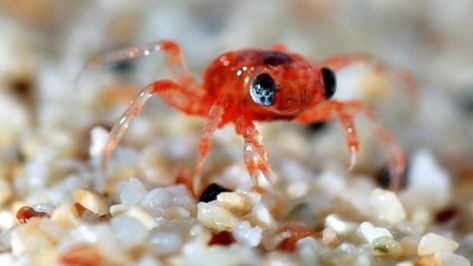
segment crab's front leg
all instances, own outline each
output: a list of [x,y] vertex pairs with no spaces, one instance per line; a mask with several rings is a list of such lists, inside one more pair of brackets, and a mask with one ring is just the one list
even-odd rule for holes
[[121,140],[125,132],[131,123],[141,111],[148,99],[155,94],[160,93],[167,91],[177,91],[181,90],[180,85],[170,80],[159,80],[148,85],[141,90],[133,102],[129,106],[128,108],[118,121],[114,124],[110,132],[107,142],[103,151],[102,152],[100,160],[100,167],[103,172],[106,168],[108,159],[118,144]]
[[394,139],[389,132],[378,120],[373,110],[365,104],[357,101],[352,101],[342,102],[334,100],[328,100],[300,114],[296,119],[297,121],[305,123],[310,123],[330,120],[335,118],[339,120],[345,128],[347,135],[347,143],[350,154],[349,170],[353,168],[356,162],[356,154],[359,149],[359,144],[354,123],[354,116],[360,113],[366,116],[376,127],[376,132],[378,137],[384,144],[388,146],[392,156],[392,161],[390,161],[390,168],[393,174],[392,190],[398,190],[400,186],[400,179],[402,174],[405,170],[405,164],[406,166],[404,155]]
[[244,158],[248,172],[254,184],[258,186],[258,171],[262,174],[268,183],[272,184],[274,180],[270,171],[267,160],[267,153],[262,143],[262,136],[256,128],[253,122],[243,118],[238,118],[235,123],[237,133],[243,137],[244,141],[244,146],[243,150]]
[[200,142],[200,145],[194,173],[193,190],[196,195],[198,195],[200,191],[201,183],[201,177],[203,170],[204,162],[208,156],[211,144],[211,139],[215,131],[220,125],[225,108],[227,105],[227,97],[222,97],[217,99],[210,109],[208,116],[207,121],[204,127]]
[[133,60],[144,57],[150,56],[156,53],[161,52],[166,55],[168,64],[174,76],[183,87],[182,88],[186,93],[198,96],[202,96],[205,92],[194,79],[186,63],[182,52],[178,44],[171,40],[161,40],[141,46],[137,46],[115,50],[102,54],[91,59],[87,63],[77,77],[75,82],[76,84],[85,72],[92,70],[99,70],[116,64],[125,61]]

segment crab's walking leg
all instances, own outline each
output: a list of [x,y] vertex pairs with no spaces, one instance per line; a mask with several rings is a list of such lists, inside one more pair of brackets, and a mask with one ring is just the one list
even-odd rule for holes
[[412,98],[413,103],[417,103],[419,98],[419,94],[417,86],[415,81],[411,74],[407,70],[395,68],[387,64],[380,59],[368,54],[354,54],[350,55],[345,55],[335,56],[327,59],[317,64],[320,67],[327,67],[335,71],[345,67],[352,64],[359,63],[366,63],[372,65],[375,69],[383,74],[392,74],[404,82]]
[[267,158],[267,153],[262,143],[262,137],[252,121],[247,120],[243,118],[239,118],[236,122],[236,129],[237,133],[241,135],[244,140],[244,146],[243,150],[244,158],[249,174],[254,184],[258,186],[258,170],[271,185],[274,181],[268,165]]
[[204,163],[208,155],[210,149],[211,143],[211,139],[215,131],[219,126],[221,122],[227,102],[227,97],[223,97],[218,99],[212,106],[209,111],[208,118],[201,137],[199,151],[196,163],[194,175],[194,179],[193,190],[197,195],[200,191],[201,181],[201,177],[203,170]]
[[195,82],[191,72],[190,72],[184,59],[182,51],[174,41],[168,40],[163,40],[148,44],[141,47],[131,47],[108,52],[91,59],[85,66],[76,79],[76,83],[85,71],[101,69],[118,63],[124,61],[136,59],[143,57],[149,56],[157,52],[163,52],[167,57],[168,63],[173,73],[185,90],[194,94],[203,93],[203,91]]
[[154,94],[172,90],[177,91],[181,90],[181,87],[176,83],[172,81],[168,80],[161,80],[152,83],[141,90],[138,95],[135,99],[129,106],[125,113],[121,117],[118,122],[116,122],[112,128],[108,139],[104,149],[101,156],[100,165],[101,171],[106,171],[106,164],[108,159],[117,145],[120,141],[123,135],[130,124],[141,111],[148,99]]
[[405,159],[401,150],[389,132],[378,120],[373,110],[365,104],[357,101],[353,101],[341,102],[333,100],[329,100],[303,113],[296,118],[297,121],[305,123],[312,123],[316,121],[325,121],[335,118],[339,119],[342,124],[345,128],[347,133],[347,142],[350,153],[350,160],[349,169],[353,168],[356,162],[356,153],[359,149],[359,142],[357,138],[355,127],[353,121],[354,116],[359,113],[364,114],[376,127],[376,131],[377,135],[382,142],[388,146],[394,160],[390,162],[390,168],[393,173],[394,178],[391,189],[398,190],[400,186],[400,178],[405,169]]

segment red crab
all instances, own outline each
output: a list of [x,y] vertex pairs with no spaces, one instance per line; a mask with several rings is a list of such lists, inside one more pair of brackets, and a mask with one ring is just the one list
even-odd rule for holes
[[282,45],[276,45],[270,49],[242,49],[221,54],[209,65],[204,74],[202,83],[197,82],[187,67],[181,49],[174,41],[164,40],[142,47],[136,47],[107,53],[92,60],[85,66],[89,69],[96,69],[125,60],[148,56],[156,52],[164,52],[175,79],[163,79],[152,82],[143,88],[127,110],[113,127],[101,158],[103,168],[131,122],[142,109],[147,100],[155,94],[160,95],[167,103],[185,114],[207,117],[200,143],[200,147],[194,173],[194,191],[198,190],[204,162],[208,155],[211,139],[215,130],[229,123],[235,124],[236,131],[244,140],[244,159],[249,173],[256,185],[258,171],[270,182],[272,177],[267,160],[267,153],[262,143],[262,137],[255,126],[256,121],[266,122],[277,120],[294,120],[298,122],[305,123],[338,119],[346,130],[348,148],[351,156],[349,170],[356,164],[356,152],[360,149],[354,124],[354,115],[363,114],[377,126],[377,135],[389,148],[393,156],[391,168],[396,178],[392,183],[393,188],[399,188],[399,178],[405,168],[405,160],[403,154],[390,134],[378,121],[372,109],[364,103],[357,101],[340,101],[331,99],[336,90],[336,71],[352,63],[361,62],[372,64],[377,71],[393,73],[406,82],[408,87],[414,90],[412,78],[406,71],[391,68],[379,60],[371,56],[358,54],[345,56],[337,56],[315,64],[308,62],[302,55],[289,51]]

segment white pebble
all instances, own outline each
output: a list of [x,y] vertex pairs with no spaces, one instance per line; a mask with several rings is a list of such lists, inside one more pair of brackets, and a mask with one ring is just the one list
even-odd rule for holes
[[149,242],[152,246],[156,254],[161,256],[170,254],[180,249],[183,244],[183,240],[180,234],[176,232],[170,231],[158,231],[152,233],[149,239]]
[[338,234],[336,235],[345,236],[356,230],[356,225],[353,223],[345,221],[340,218],[336,215],[335,214],[331,214],[326,217],[325,222],[325,226],[330,228],[335,231]]
[[143,200],[147,194],[147,191],[141,181],[135,178],[133,178],[126,181],[120,182],[117,187],[116,191],[117,199],[118,200],[122,203],[127,204],[137,204]]
[[347,189],[346,184],[346,182],[341,175],[339,175],[331,171],[324,171],[324,172],[320,174],[319,178],[316,181],[319,186],[324,193],[331,197],[338,197],[343,198],[345,193]]
[[296,198],[300,198],[307,195],[309,191],[310,187],[306,181],[295,181],[291,183],[290,183],[286,189],[286,192],[289,197],[294,199]]
[[83,206],[83,207],[100,216],[104,215],[108,213],[108,206],[106,201],[104,197],[96,192],[94,191],[83,189],[79,189],[74,192],[73,196],[75,201]]
[[426,150],[420,150],[415,153],[412,160],[412,165],[409,172],[409,180],[407,189],[402,194],[403,202],[410,205],[411,208],[423,206],[433,210],[437,210],[446,206],[449,202],[451,186],[449,173],[439,165],[430,151]]
[[77,209],[71,204],[66,203],[62,203],[55,209],[51,216],[51,221],[52,221],[64,228],[71,228],[79,224],[81,222],[80,221]]
[[104,149],[108,139],[109,135],[108,131],[102,127],[95,127],[91,130],[90,135],[91,143],[89,149],[89,154],[91,158],[99,158],[101,155]]
[[122,264],[126,259],[126,253],[115,237],[115,233],[107,223],[99,223],[97,224],[82,224],[69,231],[67,238],[60,243],[58,249],[61,250],[67,250],[79,243],[90,243],[95,245],[99,249],[105,260],[109,261],[110,264]]
[[417,252],[419,256],[423,256],[431,254],[438,251],[449,251],[451,252],[457,249],[460,246],[457,242],[437,234],[433,233],[428,233],[422,237],[419,243],[418,247]]
[[371,223],[367,222],[363,222],[360,226],[359,228],[360,232],[366,241],[371,245],[372,245],[374,240],[381,237],[388,237],[393,238],[392,233],[391,235],[390,231],[385,228],[379,227],[374,227]]
[[118,204],[116,205],[112,205],[110,208],[110,212],[112,216],[125,215],[132,217],[141,222],[144,227],[148,230],[149,230],[157,226],[157,221],[149,214],[146,211],[139,207],[131,205],[122,204]]
[[197,219],[205,226],[216,231],[220,231],[231,230],[239,224],[239,219],[234,216],[231,212],[226,209],[222,207],[216,201],[212,201],[207,203],[203,202],[198,203],[197,208]]
[[320,253],[323,252],[324,247],[317,240],[312,237],[307,237],[300,239],[296,244],[297,249],[296,247],[297,252],[301,259],[304,264],[302,265],[319,265],[315,263],[315,262],[319,260]]
[[14,265],[13,256],[11,254],[5,253],[1,253],[0,256],[0,265]]
[[372,191],[369,199],[370,203],[373,208],[371,209],[374,216],[378,221],[392,225],[396,224],[402,221],[406,218],[406,214],[401,202],[398,198],[395,193],[387,190],[377,188]]
[[141,206],[150,211],[153,216],[158,216],[162,215],[162,210],[167,208],[174,207],[181,207],[185,208],[191,212],[195,207],[194,199],[187,189],[182,185],[176,185],[178,186],[162,187],[151,190],[141,202]]
[[136,219],[129,216],[123,215],[119,215],[121,216],[113,217],[110,222],[112,230],[113,230],[118,241],[125,247],[130,249],[138,246],[142,244],[145,240],[147,236],[147,232],[143,225]]
[[440,265],[444,266],[471,266],[471,262],[466,259],[465,257],[452,253],[454,252],[446,251],[439,251],[435,253],[435,257],[439,262]]
[[16,223],[16,218],[12,212],[7,210],[0,210],[0,231],[2,231],[2,232],[8,229],[13,226],[14,223]]
[[159,266],[161,265],[160,262],[151,256],[144,256],[140,258],[139,261],[137,261],[135,266]]
[[260,226],[264,229],[272,227],[276,225],[276,223],[273,217],[267,208],[263,203],[258,203],[253,206],[250,216],[255,224],[259,225]]
[[322,242],[327,246],[335,246],[338,244],[339,240],[339,239],[335,231],[332,229],[328,227],[322,231]]
[[241,245],[250,247],[254,247],[258,246],[261,241],[262,237],[262,230],[259,226],[252,227],[248,221],[244,221],[238,225],[233,233],[233,235],[236,241]]

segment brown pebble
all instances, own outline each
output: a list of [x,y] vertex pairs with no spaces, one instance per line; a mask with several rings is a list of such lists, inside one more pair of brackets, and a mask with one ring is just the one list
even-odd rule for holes
[[439,223],[443,223],[447,222],[456,216],[458,213],[457,209],[453,206],[448,208],[447,208],[440,211],[435,214],[435,220]]
[[26,206],[24,206],[17,211],[16,216],[19,221],[23,224],[27,222],[30,219],[34,217],[49,217],[49,215],[47,213],[43,212],[39,212],[35,211],[32,207]]
[[102,265],[102,256],[97,248],[91,245],[85,244],[81,244],[75,246],[69,250],[61,256],[60,261],[61,265],[66,266],[97,266]]
[[223,232],[214,233],[208,244],[209,246],[214,245],[220,245],[227,246],[235,242],[235,240],[231,232],[227,231],[221,231]]

